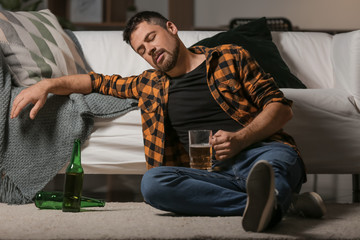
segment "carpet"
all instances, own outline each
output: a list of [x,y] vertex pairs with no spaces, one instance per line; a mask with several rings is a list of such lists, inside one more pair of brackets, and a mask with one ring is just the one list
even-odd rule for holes
[[17,205],[0,204],[0,239],[205,239],[335,239],[360,239],[360,204],[326,204],[328,212],[323,219],[308,219],[295,216],[288,216],[276,227],[264,233],[245,232],[241,226],[242,217],[206,217],[180,216],[167,212],[157,210],[144,203],[126,203],[110,202],[103,208],[96,208],[86,209],[79,213],[64,213],[60,210],[39,210],[33,204]]

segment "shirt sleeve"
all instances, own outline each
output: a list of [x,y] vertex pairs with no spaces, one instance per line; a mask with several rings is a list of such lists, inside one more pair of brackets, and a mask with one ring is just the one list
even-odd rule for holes
[[272,102],[280,102],[286,105],[292,106],[292,101],[286,98],[283,93],[278,87],[272,76],[268,73],[265,73],[263,69],[259,65],[254,58],[251,57],[248,51],[244,50],[240,54],[241,56],[240,67],[243,77],[243,82],[246,89],[248,93],[254,104],[258,107],[262,109]]
[[137,85],[138,80],[139,76],[128,77],[124,78],[119,75],[107,75],[99,74],[94,72],[90,72],[89,74],[91,78],[92,86],[92,91],[100,93],[105,95],[109,95],[121,98],[138,98]]

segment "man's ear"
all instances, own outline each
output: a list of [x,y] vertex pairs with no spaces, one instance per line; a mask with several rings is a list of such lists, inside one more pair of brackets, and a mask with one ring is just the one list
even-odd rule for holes
[[177,35],[178,30],[176,26],[173,22],[169,21],[166,23],[167,29],[168,31],[175,35],[176,33]]

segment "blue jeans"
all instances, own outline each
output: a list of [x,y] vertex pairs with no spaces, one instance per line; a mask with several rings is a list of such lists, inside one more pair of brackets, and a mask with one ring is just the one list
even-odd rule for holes
[[246,184],[247,177],[253,165],[260,160],[267,160],[273,167],[275,178],[275,186],[277,195],[277,204],[280,208],[283,215],[290,206],[292,193],[296,192],[298,193],[305,178],[305,174],[302,162],[297,153],[291,147],[281,143],[275,142],[271,143],[261,143],[251,148],[241,152],[237,156],[222,163],[225,169],[219,172],[209,172],[205,170],[201,170],[182,167],[175,167],[165,166],[153,168],[146,172],[142,178],[141,189],[145,202],[158,209],[185,215],[197,215],[218,216],[243,215],[247,201]]

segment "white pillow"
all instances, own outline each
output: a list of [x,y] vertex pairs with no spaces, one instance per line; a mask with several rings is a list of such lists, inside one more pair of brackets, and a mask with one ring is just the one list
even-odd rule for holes
[[42,10],[38,12],[20,12],[0,11],[0,45],[7,64],[14,77],[15,85],[22,86],[29,86],[39,81],[43,78],[50,78],[79,73],[86,73],[91,70],[83,58],[81,51],[67,34],[63,30],[59,24],[56,17],[48,10]]

